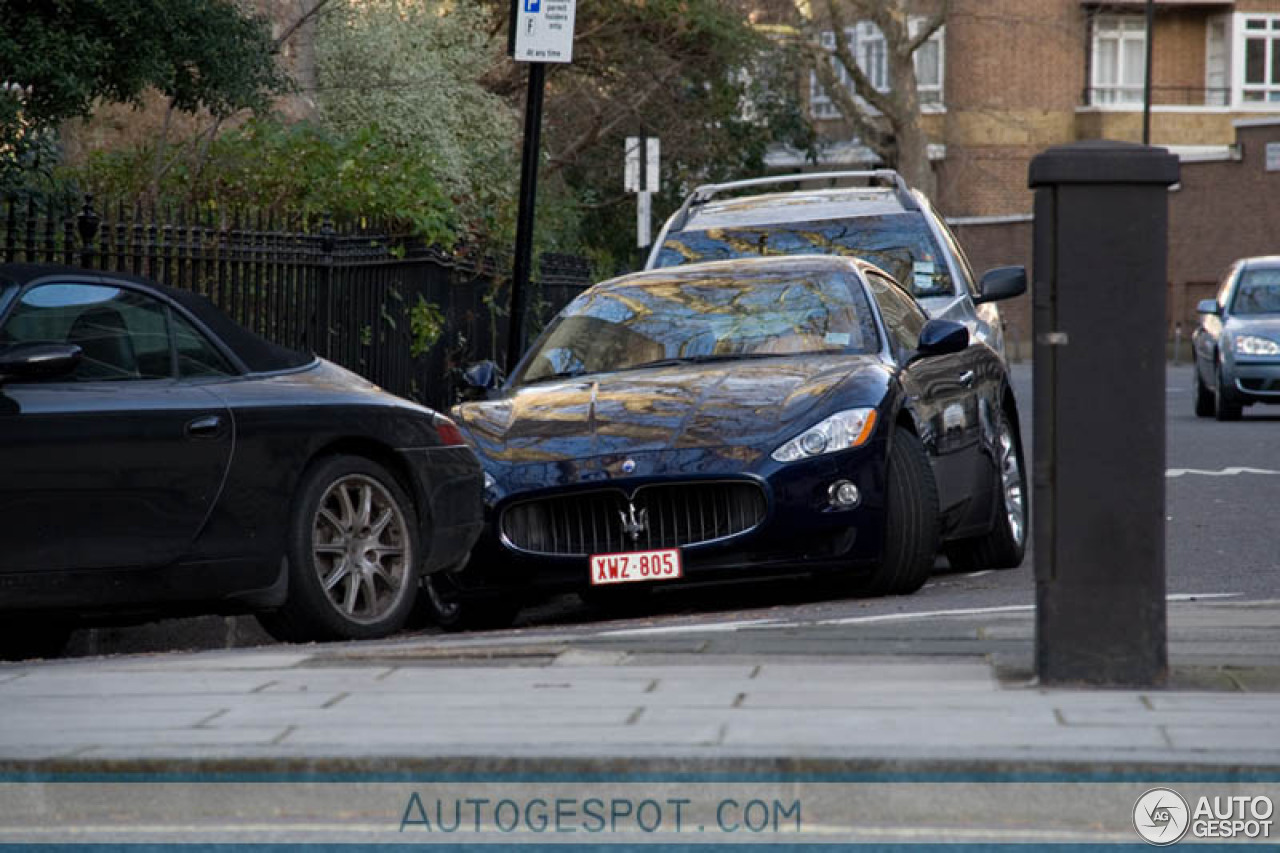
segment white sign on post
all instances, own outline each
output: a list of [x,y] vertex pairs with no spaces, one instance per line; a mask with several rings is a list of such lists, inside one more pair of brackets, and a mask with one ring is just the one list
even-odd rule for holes
[[627,137],[625,141],[624,190],[637,193],[637,247],[644,248],[651,244],[651,193],[660,191],[660,143],[657,137]]
[[572,61],[572,54],[576,0],[516,0],[515,36],[512,56],[518,61],[552,63],[568,63]]

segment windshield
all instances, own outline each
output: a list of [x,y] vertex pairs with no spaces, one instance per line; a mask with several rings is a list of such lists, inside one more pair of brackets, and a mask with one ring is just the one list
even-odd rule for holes
[[535,345],[515,385],[526,384],[554,378],[672,364],[768,357],[804,353],[871,353],[879,348],[874,318],[861,285],[854,277],[836,272],[794,272],[732,277],[706,275],[653,278],[594,288],[576,299],[561,313]]
[[1280,268],[1246,270],[1241,276],[1231,308],[1231,314],[1242,315],[1275,314],[1280,312]]
[[877,265],[888,272],[917,298],[953,295],[954,288],[949,269],[923,215],[919,213],[900,213],[781,225],[717,228],[668,234],[655,265],[664,268],[694,262],[762,255],[828,254],[856,257]]

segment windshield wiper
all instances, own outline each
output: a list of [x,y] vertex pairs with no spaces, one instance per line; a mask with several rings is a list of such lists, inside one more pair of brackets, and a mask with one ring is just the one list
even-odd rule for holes
[[520,385],[528,385],[564,379],[571,379],[589,375],[591,371],[564,371],[542,375],[532,379],[522,380]]
[[724,353],[670,358],[630,365],[618,369],[625,370],[631,370],[691,364],[700,364],[716,362],[752,359],[775,358],[783,354],[771,353]]

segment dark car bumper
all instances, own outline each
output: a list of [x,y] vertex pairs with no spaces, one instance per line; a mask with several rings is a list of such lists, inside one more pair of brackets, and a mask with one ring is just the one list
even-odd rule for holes
[[1261,403],[1280,404],[1280,361],[1254,361],[1237,358],[1226,369],[1226,379],[1232,386],[1232,395],[1239,403]]
[[[629,492],[646,486],[675,483],[703,484],[709,481],[758,482],[767,501],[763,520],[748,531],[718,541],[680,547],[683,575],[680,580],[654,582],[664,585],[839,569],[852,570],[873,565],[881,556],[885,523],[885,471],[883,447],[877,446],[785,465],[772,464],[760,473],[679,475],[610,480],[602,486]],[[521,551],[499,534],[500,521],[503,511],[517,501],[588,492],[602,488],[600,481],[507,496],[489,511],[488,523],[466,571],[458,575],[459,584],[468,591],[478,593],[516,589],[541,592],[574,591],[590,588],[589,554],[554,555]],[[828,491],[833,483],[845,480],[855,483],[861,495],[861,502],[852,510],[832,507]]]
[[485,527],[485,513],[483,499],[483,470],[473,451],[466,447],[442,447],[399,451],[413,473],[421,527],[420,545],[424,553],[421,569],[424,574],[463,564]]

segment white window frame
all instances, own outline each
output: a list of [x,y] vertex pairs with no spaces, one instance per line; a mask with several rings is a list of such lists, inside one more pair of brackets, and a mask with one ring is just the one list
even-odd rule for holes
[[[1280,13],[1250,13],[1238,12],[1233,15],[1231,64],[1232,106],[1238,110],[1260,111],[1280,110],[1280,75],[1275,76],[1267,82],[1256,84],[1246,82],[1247,68],[1247,42],[1252,39],[1264,38],[1266,43],[1264,54],[1264,70],[1271,71],[1280,60],[1276,52],[1280,50]],[[1262,24],[1260,29],[1250,28],[1251,21]],[[1259,96],[1257,100],[1249,100],[1249,96]]]
[[[1142,77],[1134,82],[1125,78],[1125,58],[1127,44],[1137,45],[1145,57],[1146,43],[1145,20],[1141,14],[1108,13],[1094,15],[1090,23],[1090,77],[1089,106],[1126,106],[1141,105],[1144,99],[1145,79],[1145,61]],[[1109,41],[1115,41],[1115,80],[1101,80],[1101,64],[1099,60],[1102,44]]]
[[[1233,98],[1232,62],[1233,28],[1230,14],[1210,15],[1206,20],[1205,35],[1205,90],[1204,105],[1211,107],[1229,107]],[[1215,44],[1215,31],[1220,34],[1221,44]],[[1215,52],[1219,58],[1219,67],[1214,67]]]
[[[886,40],[877,26],[869,21],[862,21],[844,30],[851,50],[859,67],[878,91],[885,92],[889,90]],[[922,112],[940,112],[945,110],[945,25],[931,35],[929,42],[937,45],[938,65],[937,84],[917,85]],[[810,72],[810,113],[812,118],[820,120],[838,119],[842,117],[833,99],[826,93],[815,72]],[[832,56],[832,69],[839,83],[849,91],[863,108],[874,115],[877,111],[856,94],[852,79],[844,67]],[[820,42],[823,48],[833,53],[836,47],[834,30],[820,33]],[[910,32],[914,35],[924,23],[924,18],[912,18],[909,22]],[[918,75],[920,54],[918,50],[913,56]]]

